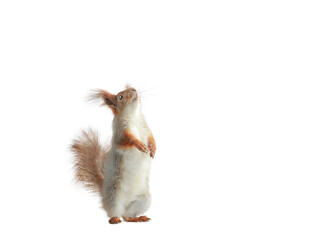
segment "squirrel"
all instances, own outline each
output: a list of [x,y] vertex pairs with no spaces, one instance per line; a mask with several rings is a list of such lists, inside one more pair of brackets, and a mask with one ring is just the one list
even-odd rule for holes
[[97,193],[101,197],[103,209],[107,212],[110,224],[116,224],[121,223],[121,216],[125,222],[146,222],[151,219],[141,215],[149,209],[151,201],[149,189],[149,178],[151,159],[155,157],[156,147],[154,138],[151,131],[148,126],[141,111],[141,99],[137,91],[127,84],[124,90],[115,95],[107,91],[99,89],[94,91],[87,100],[102,100],[104,105],[111,109],[114,115],[112,127],[113,131],[111,142],[109,145],[101,146],[97,132],[91,129],[82,132],[81,136],[73,140],[71,147],[74,156],[75,178],[76,180],[92,191]]

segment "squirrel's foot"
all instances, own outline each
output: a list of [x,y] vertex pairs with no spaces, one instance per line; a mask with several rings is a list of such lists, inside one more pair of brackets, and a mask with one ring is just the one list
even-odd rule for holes
[[151,220],[151,219],[145,216],[142,216],[138,217],[123,217],[124,221],[129,222],[147,222]]
[[121,221],[119,217],[113,217],[109,219],[109,223],[112,224],[116,224],[121,223]]

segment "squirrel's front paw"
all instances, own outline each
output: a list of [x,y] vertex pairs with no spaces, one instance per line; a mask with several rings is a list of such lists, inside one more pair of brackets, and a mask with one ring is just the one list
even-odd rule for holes
[[141,151],[141,152],[148,153],[148,151],[149,151],[147,147],[144,143],[139,141],[140,142],[138,142],[135,144],[137,149]]
[[150,157],[154,158],[156,150],[156,147],[152,144],[150,144],[152,143],[148,144],[148,148],[150,152]]

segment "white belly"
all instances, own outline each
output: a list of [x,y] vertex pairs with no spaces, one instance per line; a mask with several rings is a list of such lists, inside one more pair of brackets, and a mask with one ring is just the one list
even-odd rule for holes
[[123,154],[122,177],[121,186],[121,190],[123,194],[124,199],[123,200],[128,203],[133,200],[136,196],[144,193],[148,188],[148,183],[150,167],[150,162],[151,158],[146,154],[141,152],[135,148],[127,149],[121,152]]

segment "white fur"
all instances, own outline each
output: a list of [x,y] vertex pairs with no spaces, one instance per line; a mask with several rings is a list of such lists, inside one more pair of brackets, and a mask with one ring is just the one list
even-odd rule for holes
[[[122,149],[115,147],[114,151],[122,157],[120,187],[116,190],[114,202],[111,204],[108,203],[110,192],[109,190],[105,190],[103,194],[106,199],[103,204],[108,213],[109,217],[118,217],[122,216],[129,217],[134,217],[146,211],[150,204],[150,197],[148,183],[151,159],[149,152],[145,153],[140,151],[135,147],[127,149]],[[125,129],[129,130],[133,135],[147,146],[148,137],[150,132],[144,120],[144,118],[141,112],[140,102],[136,101],[128,106],[123,111],[120,117],[125,119]],[[110,169],[107,162],[106,169],[106,176],[105,181],[113,181],[113,173]],[[115,130],[117,126],[113,125],[113,130]],[[109,155],[112,159],[112,154]]]
[[[140,151],[134,147],[134,148],[122,150],[119,150],[123,156],[123,163],[124,161],[123,169],[123,180],[121,183],[122,191],[126,193],[122,195],[123,199],[122,200],[126,205],[133,201],[136,196],[143,194],[148,190],[148,180],[150,169],[150,163],[151,159],[148,153],[144,153]],[[147,132],[143,128],[143,124],[142,119],[140,113],[140,108],[139,103],[136,111],[132,111],[128,118],[128,130],[135,135],[135,137],[147,145]]]

